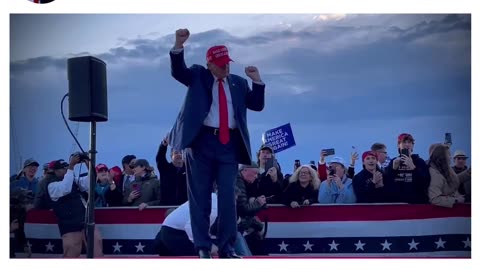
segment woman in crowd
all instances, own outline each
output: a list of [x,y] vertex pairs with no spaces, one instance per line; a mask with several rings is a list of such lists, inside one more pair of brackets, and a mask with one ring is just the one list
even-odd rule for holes
[[153,168],[149,164],[147,160],[143,159],[137,159],[134,165],[134,169],[135,180],[128,185],[125,189],[124,196],[124,205],[131,206],[138,206],[140,211],[149,206],[156,206],[160,204],[160,198],[159,181],[156,176],[152,174]]
[[459,185],[471,179],[471,170],[465,171],[457,175],[451,167],[450,165],[451,155],[448,146],[443,144],[435,144],[430,147],[429,170],[431,177],[430,185],[428,191],[429,200],[432,204],[445,207],[453,207],[454,204],[459,203],[464,203],[466,198],[458,192]]
[[290,178],[289,184],[285,190],[283,196],[284,205],[285,204],[293,208],[310,205],[314,203],[318,203],[318,190],[320,185],[320,181],[316,172],[310,165],[303,165],[298,168]]

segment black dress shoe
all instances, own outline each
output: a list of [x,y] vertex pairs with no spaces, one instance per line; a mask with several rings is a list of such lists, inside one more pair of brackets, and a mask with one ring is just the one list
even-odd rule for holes
[[198,253],[199,254],[199,258],[212,258],[210,251],[204,249],[200,249]]
[[237,259],[241,259],[242,257],[233,252],[230,253],[220,254],[219,253],[219,258]]

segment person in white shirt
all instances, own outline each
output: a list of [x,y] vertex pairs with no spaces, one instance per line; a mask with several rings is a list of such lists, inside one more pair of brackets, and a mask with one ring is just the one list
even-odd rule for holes
[[[62,237],[64,257],[75,258],[81,256],[82,243],[86,243],[85,232],[85,218],[86,212],[85,203],[81,196],[81,192],[89,191],[89,176],[75,178],[74,173],[74,166],[80,163],[80,159],[79,155],[72,155],[69,164],[62,160],[53,161],[48,165],[53,171],[49,176],[42,181],[42,187],[43,191],[47,191],[49,208],[54,210],[57,219],[61,237]],[[102,247],[102,242],[99,230],[95,227],[94,240],[94,256],[99,257],[103,256]],[[88,160],[84,163],[88,165]]]
[[[193,236],[190,215],[190,209],[188,201],[181,205],[168,215],[165,219],[160,230],[155,239],[155,249],[160,256],[194,256],[198,254],[195,250],[193,242]],[[211,200],[210,227],[214,223],[218,214],[217,201],[217,197],[216,193],[211,193]],[[217,249],[216,245],[212,245],[212,253],[216,253]]]

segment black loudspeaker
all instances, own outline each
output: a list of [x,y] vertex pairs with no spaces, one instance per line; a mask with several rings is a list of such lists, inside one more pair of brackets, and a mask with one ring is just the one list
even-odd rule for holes
[[69,118],[71,121],[86,122],[103,122],[108,120],[108,107],[107,88],[106,67],[106,63],[99,59],[91,56],[85,56],[68,59],[69,102]]

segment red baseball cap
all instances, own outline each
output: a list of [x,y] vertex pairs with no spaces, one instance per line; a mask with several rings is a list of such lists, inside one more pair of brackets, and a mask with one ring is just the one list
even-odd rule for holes
[[377,156],[376,152],[371,151],[367,151],[363,153],[362,156],[362,161],[363,161],[367,158],[365,157],[371,156],[375,157],[377,160]]
[[97,173],[101,170],[105,170],[108,171],[108,167],[104,164],[98,164],[95,168],[95,169]]
[[208,49],[206,56],[206,58],[207,62],[211,62],[220,67],[222,67],[229,63],[229,62],[233,61],[229,56],[227,47],[222,45],[218,45],[220,46],[214,46]]

